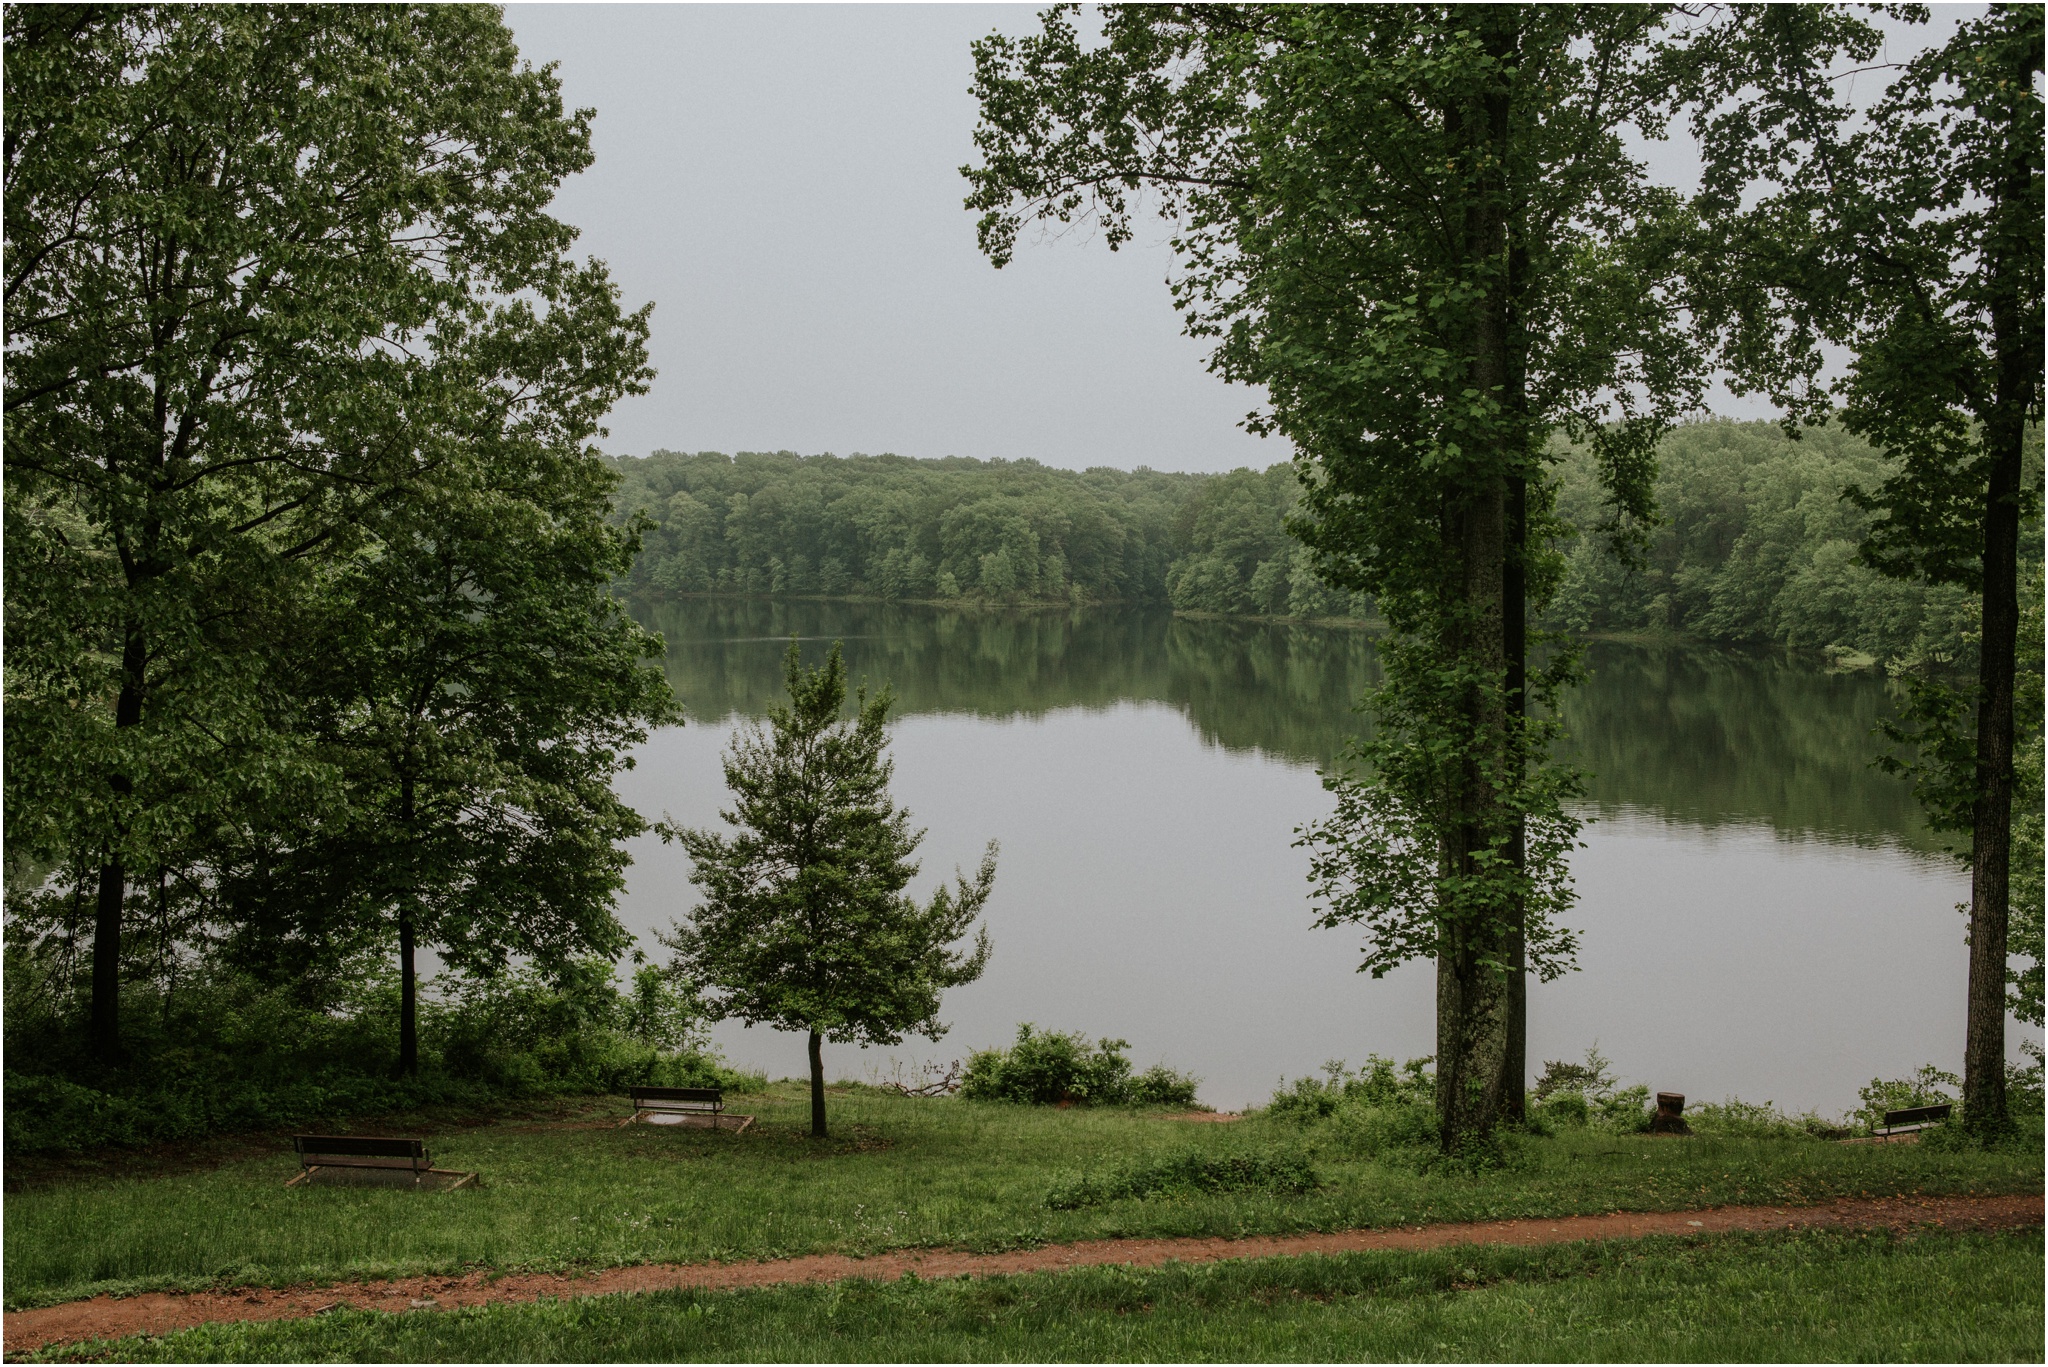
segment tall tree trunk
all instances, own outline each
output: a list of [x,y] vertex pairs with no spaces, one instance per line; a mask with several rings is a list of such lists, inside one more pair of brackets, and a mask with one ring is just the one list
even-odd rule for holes
[[[1466,673],[1463,739],[1468,748],[1459,781],[1457,825],[1443,838],[1443,871],[1454,877],[1483,875],[1477,858],[1502,828],[1502,802],[1496,779],[1513,754],[1508,715],[1507,605],[1510,506],[1509,475],[1520,471],[1520,450],[1509,451],[1514,374],[1509,351],[1509,208],[1503,174],[1510,131],[1509,89],[1502,79],[1485,92],[1473,114],[1447,119],[1447,126],[1468,135],[1481,164],[1493,168],[1465,213],[1465,243],[1470,267],[1498,270],[1477,309],[1470,341],[1470,386],[1498,403],[1494,449],[1479,455],[1492,464],[1474,469],[1446,523],[1446,565],[1456,567],[1449,598],[1443,662]],[[1437,963],[1437,1103],[1441,1142],[1446,1152],[1493,1129],[1501,1115],[1510,1031],[1512,937],[1498,909],[1484,900],[1451,908],[1440,924]],[[1520,14],[1510,5],[1476,10],[1483,44],[1506,71],[1518,46]]]
[[[401,987],[398,1072],[401,1077],[416,1077],[418,1068],[416,977],[416,943],[417,871],[408,855],[408,883],[401,893],[398,906],[398,926]],[[409,773],[401,782],[401,819],[406,838],[412,841],[416,816],[414,781]]]
[[827,1138],[824,1081],[822,1059],[822,1039],[819,1032],[814,1029],[809,1032],[808,1047],[811,1088],[811,1135],[815,1138]]
[[92,963],[92,992],[90,1018],[90,1041],[94,1057],[102,1064],[113,1065],[121,1058],[119,1007],[120,963],[125,884],[125,872],[122,857],[116,852],[100,867]]
[[398,925],[401,984],[398,1073],[402,1077],[416,1077],[418,1070],[418,1052],[416,1006],[416,967],[415,922],[412,902],[409,895],[399,906]]
[[[1527,714],[1526,528],[1527,516],[1527,480],[1518,474],[1509,480],[1507,549],[1503,580],[1503,629],[1507,695],[1507,721],[1520,766],[1534,758],[1522,753],[1521,725]],[[1502,1083],[1502,1114],[1505,1119],[1519,1121],[1526,1117],[1527,1063],[1527,1004],[1526,901],[1517,899],[1508,936],[1508,995]],[[1514,818],[1509,854],[1516,871],[1526,869],[1526,822],[1519,814]]]
[[2021,466],[2021,425],[2014,421],[1986,434],[1992,460],[1984,519],[1983,577],[1971,866],[1968,1003],[1964,1076],[1964,1122],[1972,1131],[1989,1136],[2010,1125],[2005,1086],[2005,1035],[2009,902],[2009,853],[2013,793],[2014,685],[2018,607],[2016,564]]
[[[122,1055],[120,1023],[120,970],[124,924],[126,873],[121,850],[111,847],[100,869],[95,924],[89,1034],[93,1054],[102,1065],[118,1064]],[[144,676],[147,660],[141,624],[131,618],[125,626],[120,690],[117,699],[115,723],[117,732],[139,726],[142,717]],[[131,776],[117,772],[108,779],[120,807],[133,792]],[[125,812],[116,817],[125,826]]]
[[[1516,196],[1507,228],[1508,241],[1505,310],[1505,406],[1513,421],[1513,455],[1529,464],[1512,467],[1508,482],[1508,529],[1503,581],[1503,627],[1508,721],[1518,752],[1518,773],[1537,757],[1526,754],[1527,680],[1527,578],[1529,473],[1539,469],[1531,449],[1527,382],[1529,342],[1522,306],[1522,292],[1529,277],[1528,204],[1524,190]],[[1507,960],[1510,972],[1506,1046],[1503,1061],[1503,1115],[1512,1122],[1525,1120],[1528,1076],[1527,1043],[1527,905],[1520,897],[1513,908]],[[1514,817],[1509,856],[1517,873],[1527,872],[1526,818],[1518,812]]]
[[[1437,1096],[1441,1141],[1448,1152],[1467,1136],[1489,1132],[1500,1118],[1508,1038],[1509,974],[1502,972],[1507,938],[1495,909],[1482,903],[1447,908],[1439,938],[1437,985]],[[1462,601],[1445,655],[1480,679],[1503,678],[1502,596],[1507,504],[1505,481],[1494,481],[1468,494],[1458,517],[1458,544],[1451,549],[1463,563]],[[1495,688],[1468,687],[1462,728],[1469,752],[1459,779],[1459,822],[1444,839],[1444,871],[1455,879],[1480,873],[1477,858],[1498,828],[1499,796],[1485,762],[1504,756],[1506,719],[1503,694]]]
[[[2017,618],[2017,552],[2024,424],[2040,393],[2042,356],[2038,294],[2028,297],[2029,268],[2018,257],[2039,252],[2041,225],[2033,180],[2042,154],[2038,143],[2007,127],[2007,165],[1995,213],[2005,231],[1996,235],[1998,257],[1992,264],[1992,326],[1997,375],[1995,407],[1984,423],[1990,466],[1984,513],[1980,659],[1971,863],[1970,959],[1964,1078],[1964,1124],[1986,1138],[2010,1127],[2005,1084],[2005,1036]],[[2013,45],[2015,90],[2030,90],[2043,65],[2037,8],[2030,41]]]

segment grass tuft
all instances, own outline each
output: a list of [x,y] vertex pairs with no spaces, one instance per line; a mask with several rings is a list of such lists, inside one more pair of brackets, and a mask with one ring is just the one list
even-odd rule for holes
[[1299,1195],[1319,1189],[1323,1181],[1305,1156],[1291,1153],[1214,1155],[1188,1150],[1145,1163],[1125,1167],[1102,1177],[1086,1176],[1055,1188],[1045,1199],[1048,1209],[1075,1210],[1116,1200],[1182,1196],[1198,1193],[1260,1191]]

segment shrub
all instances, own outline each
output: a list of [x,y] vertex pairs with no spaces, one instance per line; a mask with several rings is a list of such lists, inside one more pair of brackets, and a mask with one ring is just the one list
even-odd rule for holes
[[1586,1126],[1591,1119],[1591,1108],[1585,1096],[1580,1091],[1556,1092],[1530,1108],[1530,1115],[1563,1126]]
[[1873,1079],[1869,1085],[1858,1090],[1862,1104],[1850,1117],[1867,1132],[1883,1125],[1885,1111],[1955,1102],[1956,1098],[1947,1088],[1960,1087],[1960,1079],[1927,1063],[1908,1078],[1892,1080]]
[[1588,1049],[1582,1062],[1548,1061],[1531,1094],[1531,1126],[1539,1130],[1566,1125],[1590,1125],[1616,1133],[1640,1133],[1650,1128],[1649,1087],[1642,1085],[1616,1090],[1610,1061],[1600,1054],[1596,1045]]
[[1285,1194],[1301,1194],[1321,1187],[1321,1178],[1305,1156],[1293,1153],[1218,1155],[1187,1151],[1164,1158],[1126,1167],[1101,1178],[1085,1177],[1055,1189],[1045,1200],[1049,1209],[1070,1210],[1117,1200],[1244,1190],[1265,1190]]
[[1192,1105],[1199,1080],[1158,1065],[1134,1077],[1125,1040],[1101,1039],[1091,1046],[1084,1034],[1043,1031],[1028,1022],[1020,1026],[1016,1040],[1008,1049],[978,1050],[969,1056],[959,1092],[965,1099],[1029,1104]]
[[1541,1103],[1557,1095],[1602,1096],[1612,1093],[1616,1080],[1610,1072],[1611,1062],[1598,1052],[1597,1042],[1587,1050],[1583,1063],[1548,1060],[1533,1090],[1533,1098]]
[[2020,1043],[2020,1050],[2033,1059],[2032,1064],[2024,1067],[2008,1063],[2006,1080],[2008,1104],[2013,1113],[2040,1115],[2044,1110],[2043,1047],[2030,1040]]
[[1336,1141],[1347,1150],[1369,1157],[1380,1157],[1399,1150],[1435,1147],[1440,1140],[1440,1123],[1434,1105],[1411,1101],[1382,1105],[1357,1105],[1344,1108],[1338,1115],[1335,1128]]
[[1836,1139],[1848,1137],[1848,1127],[1827,1120],[1812,1111],[1797,1115],[1787,1115],[1777,1110],[1772,1102],[1756,1104],[1730,1098],[1720,1103],[1704,1103],[1686,1110],[1686,1118],[1691,1128],[1700,1135],[1737,1138]]
[[1160,1063],[1132,1078],[1127,1093],[1127,1104],[1151,1106],[1194,1106],[1199,1081],[1191,1076],[1179,1073]]
[[508,1099],[618,1091],[634,1083],[759,1087],[765,1079],[729,1070],[711,1049],[686,995],[640,971],[626,993],[613,984],[610,963],[576,963],[552,980],[531,969],[488,980],[437,980],[420,1003],[421,1067],[416,1077],[396,1078],[396,983],[389,972],[366,968],[342,997],[317,1006],[244,976],[220,971],[180,985],[174,997],[140,984],[122,994],[128,1062],[116,1070],[96,1067],[86,1053],[80,1021],[9,1002],[6,1046],[9,1061],[34,1060],[4,1074],[5,1150],[10,1155],[58,1154],[444,1105],[485,1106]]
[[1426,1056],[1409,1060],[1397,1070],[1392,1060],[1370,1053],[1364,1066],[1353,1073],[1344,1060],[1330,1060],[1323,1065],[1324,1078],[1305,1077],[1283,1084],[1266,1107],[1269,1114],[1305,1119],[1327,1118],[1345,1106],[1378,1107],[1401,1105],[1434,1105],[1434,1080],[1428,1069],[1432,1059]]
[[1650,1091],[1646,1085],[1638,1084],[1603,1096],[1589,1097],[1588,1101],[1592,1108],[1591,1123],[1598,1128],[1619,1134],[1644,1133],[1651,1124]]

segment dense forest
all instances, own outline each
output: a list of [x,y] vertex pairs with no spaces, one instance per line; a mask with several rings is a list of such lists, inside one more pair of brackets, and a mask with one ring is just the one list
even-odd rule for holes
[[[1558,468],[1557,514],[1578,534],[1567,546],[1568,570],[1550,611],[1553,625],[1569,630],[1673,632],[1705,640],[1826,650],[1839,661],[1962,667],[1974,662],[1975,598],[1964,588],[1887,578],[1859,563],[1857,549],[1870,533],[1873,515],[1845,496],[1850,489],[1873,490],[1896,470],[1893,461],[1837,426],[1807,428],[1793,441],[1775,424],[1715,420],[1679,426],[1660,444],[1655,492],[1658,516],[1641,564],[1631,568],[1607,552],[1598,531],[1604,513],[1591,458],[1584,450],[1569,450]],[[2022,561],[2039,574],[2041,542],[2038,526],[2022,540]],[[2041,445],[2037,428],[2028,447],[2034,478],[2038,479]]]
[[1030,461],[914,460],[897,456],[803,457],[790,453],[657,453],[644,459],[620,458],[619,518],[643,513],[652,521],[630,582],[634,590],[1031,602],[1170,602],[1179,609],[1238,614],[1319,617],[1361,614],[1369,605],[1318,583],[1284,528],[1297,488],[1289,465],[1217,476],[1097,468],[1075,473]]
[[[647,458],[619,458],[618,519],[644,514],[650,523],[629,583],[637,591],[1035,602],[1144,602],[1215,614],[1303,618],[1372,616],[1369,599],[1325,586],[1285,527],[1300,492],[1290,464],[1210,476],[1098,468],[1076,473],[1029,461],[915,460],[902,457],[658,452]],[[1885,578],[1856,560],[1872,518],[1844,492],[1877,487],[1895,468],[1883,454],[1835,426],[1805,429],[1796,441],[1775,424],[1714,419],[1679,426],[1661,442],[1655,488],[1659,518],[1636,565],[1614,556],[1601,529],[1608,514],[1589,449],[1560,444],[1555,472],[1562,578],[1545,625],[1567,631],[1668,633],[1702,640],[1826,651],[1838,663],[1968,667],[1975,602],[1965,589]],[[2038,574],[2040,537],[2028,541]]]

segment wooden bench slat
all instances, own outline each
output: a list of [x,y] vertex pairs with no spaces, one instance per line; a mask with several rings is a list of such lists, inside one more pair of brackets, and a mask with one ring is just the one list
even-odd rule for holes
[[318,1152],[323,1154],[416,1159],[423,1160],[427,1157],[423,1139],[367,1136],[341,1136],[301,1135],[294,1137],[295,1150],[301,1153]]
[[1883,1124],[1873,1129],[1886,1137],[1897,1133],[1923,1130],[1934,1123],[1950,1119],[1953,1113],[1953,1102],[1885,1111]]
[[643,1111],[668,1113],[717,1115],[723,1112],[723,1088],[680,1088],[645,1086],[634,1086],[629,1089],[636,1116]]
[[431,1168],[431,1162],[422,1139],[393,1137],[300,1135],[294,1137],[294,1146],[302,1169],[309,1171],[317,1167],[342,1167],[412,1171],[416,1174]]
[[1885,1111],[1884,1122],[1886,1127],[1903,1124],[1949,1118],[1953,1111],[1953,1103],[1936,1104]]
[[430,1178],[440,1179],[455,1178],[449,1190],[477,1182],[477,1174],[434,1169],[423,1139],[375,1136],[297,1135],[293,1140],[302,1171],[285,1185],[296,1186],[326,1169],[410,1173],[415,1189]]

